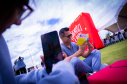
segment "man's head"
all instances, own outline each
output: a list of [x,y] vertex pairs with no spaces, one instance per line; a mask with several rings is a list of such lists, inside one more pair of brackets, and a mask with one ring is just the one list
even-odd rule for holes
[[[12,24],[20,25],[22,20],[32,12],[33,11],[32,7],[31,9],[29,5],[28,7],[28,4],[29,0],[4,0],[0,1],[0,13],[1,11],[0,16],[0,36],[8,27],[9,29]],[[30,13],[25,15],[23,14],[26,13],[27,10],[31,12]]]
[[18,59],[20,60],[21,59],[20,55]]
[[66,28],[62,28],[59,32],[60,37],[64,44],[65,43],[71,43],[71,39],[72,35],[71,32],[70,32],[68,27],[64,27]]

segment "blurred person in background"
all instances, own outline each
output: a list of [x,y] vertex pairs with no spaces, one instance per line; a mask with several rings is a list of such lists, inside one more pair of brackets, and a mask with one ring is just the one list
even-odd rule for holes
[[18,65],[15,61],[14,64],[14,66],[13,67],[15,75],[19,75],[20,74],[19,70]]
[[[21,21],[31,14],[33,11],[33,9],[28,5],[29,1],[30,0],[4,0],[0,1],[0,35],[0,69],[0,84],[79,84],[79,80],[78,79],[75,75],[73,66],[68,62],[70,62],[70,58],[66,57],[63,61],[58,62],[52,69],[52,72],[50,74],[46,74],[46,72],[45,68],[40,70],[41,69],[37,69],[32,71],[27,74],[23,74],[16,76],[14,74],[11,62],[11,59],[7,44],[6,43],[2,35],[2,34],[6,29],[11,27],[12,24],[19,25],[21,24]],[[42,59],[44,58],[42,57],[41,57]]]
[[118,31],[118,37],[121,42],[123,39],[122,35],[120,31]]
[[19,55],[19,58],[15,60],[15,63],[18,65],[19,71],[21,74],[26,73],[27,73],[26,70],[26,66],[23,60],[24,60],[24,57],[20,57]]

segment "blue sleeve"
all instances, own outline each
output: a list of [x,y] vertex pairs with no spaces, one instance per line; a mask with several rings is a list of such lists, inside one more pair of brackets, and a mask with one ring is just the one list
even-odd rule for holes
[[18,62],[16,58],[15,62],[17,63]]
[[63,61],[58,62],[54,67],[53,66],[52,72],[48,75],[42,78],[42,76],[45,72],[41,70],[38,69],[34,70],[27,74],[24,74],[17,76],[16,77],[17,84],[26,84],[30,83],[43,84],[79,84],[79,81],[77,77],[74,72],[74,70],[72,66],[69,62]]
[[22,60],[24,60],[24,57],[22,57]]

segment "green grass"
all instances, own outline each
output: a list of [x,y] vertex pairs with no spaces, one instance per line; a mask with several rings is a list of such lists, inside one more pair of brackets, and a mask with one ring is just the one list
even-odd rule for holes
[[[100,48],[101,56],[101,63],[107,63],[109,65],[119,60],[127,60],[127,40],[120,42],[106,47],[101,49]],[[79,59],[83,60],[84,58],[80,56]]]

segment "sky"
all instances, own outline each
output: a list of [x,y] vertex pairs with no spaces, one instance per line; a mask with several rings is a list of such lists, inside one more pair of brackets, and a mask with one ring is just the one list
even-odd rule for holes
[[[40,54],[41,55],[43,55],[42,45],[41,42],[41,38],[40,36],[45,33],[56,30],[59,31],[61,28],[70,26],[71,24],[81,12],[85,12],[90,13],[91,16],[96,28],[98,29],[111,19],[115,14],[120,4],[123,0],[34,0],[35,3],[34,4],[32,0],[31,1],[29,5],[34,9],[34,12],[28,17],[24,20],[23,20],[21,25],[20,26],[12,25],[11,28],[6,30],[3,34],[3,35],[8,46],[11,58],[12,64],[13,65],[15,60],[19,57],[19,56],[24,57],[24,61],[26,65],[26,67],[29,67],[35,65],[41,64]],[[102,39],[105,38],[107,32],[103,30],[103,31],[99,33],[99,34]]]

